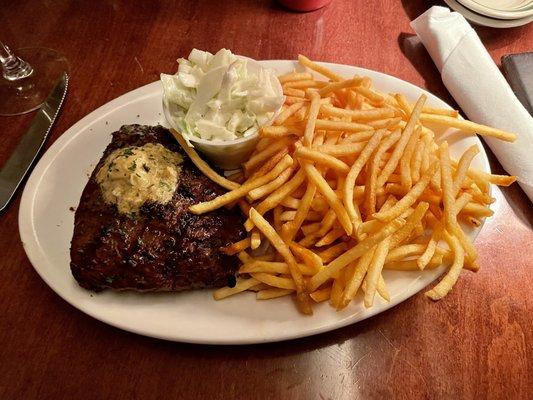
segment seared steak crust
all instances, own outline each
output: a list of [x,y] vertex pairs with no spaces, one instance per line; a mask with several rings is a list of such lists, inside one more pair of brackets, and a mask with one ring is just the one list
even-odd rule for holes
[[[82,194],[75,216],[74,232],[71,244],[71,270],[74,277],[83,288],[98,291],[108,288],[121,290],[128,289],[140,291],[176,291],[188,289],[224,286],[233,281],[238,265],[237,257],[221,254],[219,248],[244,238],[243,217],[237,208],[230,210],[224,208],[199,216],[191,214],[188,210],[189,205],[212,199],[226,191],[203,175],[182,151],[168,130],[160,126],[126,125],[113,134],[113,138],[92,174]],[[117,149],[129,146],[142,146],[148,143],[159,143],[172,151],[180,153],[184,158],[178,187],[168,204],[144,204],[135,218],[119,213],[116,206],[105,203],[95,176],[109,154]]]

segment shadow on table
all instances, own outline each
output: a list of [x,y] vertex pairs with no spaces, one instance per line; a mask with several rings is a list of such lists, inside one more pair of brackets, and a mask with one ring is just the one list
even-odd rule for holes
[[429,91],[445,101],[453,107],[458,109],[457,105],[442,82],[440,74],[429,54],[417,36],[411,33],[401,32],[398,36],[398,44],[400,49],[404,55],[422,77],[424,80],[424,86]]
[[[529,199],[525,193],[517,183],[513,183],[510,187],[504,187],[500,186],[499,188],[503,194],[513,212],[529,229],[533,229],[533,215],[531,203]],[[481,140],[482,143],[489,160],[492,174],[502,174],[507,175],[507,172],[503,168],[493,153],[483,140]]]

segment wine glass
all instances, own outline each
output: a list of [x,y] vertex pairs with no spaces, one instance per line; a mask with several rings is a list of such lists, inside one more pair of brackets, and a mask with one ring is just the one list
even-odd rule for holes
[[18,49],[16,54],[0,41],[0,62],[3,77],[0,77],[0,116],[18,115],[32,111],[40,107],[53,88],[61,72],[69,72],[69,67],[66,58],[56,51],[48,48],[33,47]]

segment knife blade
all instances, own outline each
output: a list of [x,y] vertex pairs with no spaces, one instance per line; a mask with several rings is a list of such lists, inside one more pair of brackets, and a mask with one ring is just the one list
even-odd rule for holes
[[0,212],[6,208],[25,176],[28,172],[43,146],[62,105],[67,91],[69,77],[64,71],[59,77],[57,82],[53,89],[33,119],[29,128],[20,141],[12,154],[0,171]]

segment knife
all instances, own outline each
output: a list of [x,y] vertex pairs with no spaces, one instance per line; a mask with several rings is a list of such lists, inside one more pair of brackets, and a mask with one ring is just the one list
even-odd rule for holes
[[29,128],[22,138],[12,154],[0,171],[0,211],[3,211],[7,206],[27,173],[30,169],[45,141],[58,114],[65,97],[68,85],[68,76],[66,72],[62,72],[54,88],[34,117]]

